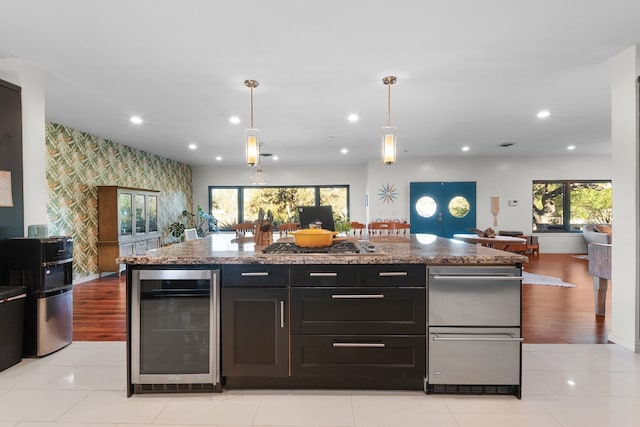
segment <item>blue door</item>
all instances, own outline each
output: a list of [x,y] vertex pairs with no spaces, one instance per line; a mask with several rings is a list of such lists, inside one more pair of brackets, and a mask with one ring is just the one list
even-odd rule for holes
[[455,233],[469,233],[468,228],[476,228],[476,182],[410,182],[410,215],[411,233],[427,233],[449,238]]

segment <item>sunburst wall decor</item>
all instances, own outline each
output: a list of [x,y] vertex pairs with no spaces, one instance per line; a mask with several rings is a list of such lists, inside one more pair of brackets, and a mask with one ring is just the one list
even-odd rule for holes
[[398,194],[397,188],[391,184],[387,184],[381,186],[378,193],[379,198],[382,202],[387,204],[394,203],[397,198]]

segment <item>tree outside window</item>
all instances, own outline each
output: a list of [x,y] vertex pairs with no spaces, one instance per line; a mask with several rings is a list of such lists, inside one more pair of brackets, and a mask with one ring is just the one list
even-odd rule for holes
[[220,230],[229,230],[233,224],[257,220],[259,208],[272,212],[274,219],[274,225],[290,222],[298,222],[297,206],[313,206],[328,205],[332,206],[337,218],[348,219],[349,185],[334,186],[258,187],[249,186],[217,187],[213,186],[209,187],[211,214],[217,219]]
[[533,231],[540,232],[576,232],[581,230],[584,224],[593,223],[610,223],[612,219],[612,186],[610,181],[580,181],[569,180],[565,181],[534,181],[532,187]]

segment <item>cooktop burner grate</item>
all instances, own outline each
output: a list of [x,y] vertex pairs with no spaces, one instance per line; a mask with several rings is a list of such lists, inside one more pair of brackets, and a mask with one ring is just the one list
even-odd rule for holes
[[335,242],[331,246],[314,248],[308,247],[301,247],[289,242],[277,242],[265,247],[261,252],[271,254],[308,253],[326,253],[339,254],[360,253],[364,250],[357,244],[351,241]]

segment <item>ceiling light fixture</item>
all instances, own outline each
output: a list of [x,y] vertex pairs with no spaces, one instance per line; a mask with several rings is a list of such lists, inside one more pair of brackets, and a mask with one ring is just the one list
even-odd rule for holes
[[188,146],[189,149],[192,150],[196,150],[198,148],[196,144],[194,143],[190,143]]
[[238,116],[233,116],[229,118],[229,122],[233,124],[239,124],[241,120],[240,119]]
[[130,118],[130,122],[138,125],[143,123],[143,121],[141,117],[137,116],[133,116]]
[[359,116],[356,114],[351,114],[346,118],[351,122],[355,122],[359,120]]
[[460,149],[464,152],[466,152],[470,150],[470,147],[468,146],[464,146]]
[[391,99],[390,101],[391,85],[396,84],[397,78],[394,76],[387,76],[382,79],[383,83],[388,87],[388,105],[387,126],[382,126],[382,158],[383,164],[390,165],[394,164],[396,160],[396,150],[397,128],[391,126]]
[[269,179],[267,174],[263,172],[262,167],[260,163],[258,163],[256,172],[250,177],[250,182],[255,185],[264,185],[268,183]]
[[575,150],[576,148],[576,146],[574,145],[569,145],[568,147],[567,145],[567,150]]
[[541,119],[546,118],[548,118],[550,115],[551,114],[550,111],[546,110],[542,110],[538,112],[536,116]]
[[[244,81],[245,86],[250,87],[250,128],[246,129],[245,128],[246,162],[249,166],[253,166],[259,163],[259,154],[258,129],[254,129],[253,110],[253,89],[259,86],[259,81],[249,79]],[[260,173],[261,169],[259,169]]]

